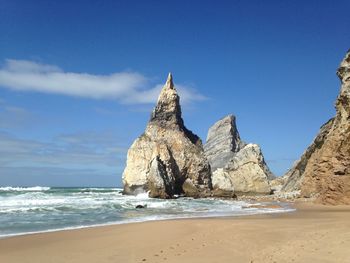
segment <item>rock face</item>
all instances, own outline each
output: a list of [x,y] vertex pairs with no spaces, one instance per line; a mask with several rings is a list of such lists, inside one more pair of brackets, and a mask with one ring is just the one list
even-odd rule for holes
[[281,192],[283,186],[284,186],[288,179],[286,175],[278,177],[274,177],[276,178],[269,181],[272,192],[276,195],[279,195]]
[[159,157],[160,156],[156,156],[151,162],[149,169],[148,176],[148,188],[150,191],[150,197],[168,198],[170,197],[170,193],[174,193],[174,180],[176,179],[171,176],[168,176],[167,170],[166,166]]
[[300,197],[313,197],[319,202],[327,204],[350,204],[350,49],[339,67],[337,74],[341,82],[341,88],[340,93],[336,101],[336,116],[321,127],[320,132],[311,145],[305,152],[300,159],[287,174],[288,180],[281,190],[286,192],[295,191],[300,191]]
[[159,96],[157,104],[153,111],[149,122],[144,133],[138,138],[134,142],[128,152],[127,159],[127,164],[123,174],[124,193],[129,194],[135,194],[148,191],[151,197],[170,198],[177,194],[185,194],[186,196],[199,197],[209,195],[211,188],[211,173],[210,166],[204,154],[202,143],[198,136],[194,134],[185,127],[181,114],[181,109],[178,95],[173,83],[171,74],[169,74],[167,81]]
[[209,130],[206,143],[204,147],[206,155],[210,163],[213,172],[212,176],[213,194],[219,196],[231,196],[234,194],[238,195],[242,194],[246,195],[263,194],[270,194],[271,190],[269,183],[274,177],[265,163],[260,147],[255,144],[247,144],[241,141],[236,125],[235,118],[232,114],[216,122]]
[[205,153],[210,163],[213,172],[219,168],[223,168],[228,162],[239,150],[245,146],[245,142],[241,141],[239,133],[236,126],[235,116],[231,115],[230,114],[216,123],[209,129],[207,137],[206,144],[204,145]]
[[322,147],[327,136],[333,124],[334,120],[335,119],[331,119],[325,124],[321,127],[319,133],[312,143],[307,149],[302,156],[294,165],[283,177],[287,178],[282,190],[288,192],[293,192],[300,191],[301,186],[304,178],[304,173],[309,160],[314,153]]

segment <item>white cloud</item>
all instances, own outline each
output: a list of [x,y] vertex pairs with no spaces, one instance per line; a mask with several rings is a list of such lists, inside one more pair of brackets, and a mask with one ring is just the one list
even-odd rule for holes
[[[13,90],[22,91],[30,91],[57,94],[97,99],[112,99],[117,100],[122,103],[133,104],[140,104],[155,103],[162,85],[160,84],[153,86],[150,85],[150,80],[145,76],[139,73],[133,72],[120,72],[107,75],[97,75],[82,73],[65,72],[55,65],[49,65],[23,60],[12,60],[8,59],[0,70],[0,86]],[[183,103],[187,103],[205,99],[205,97],[193,89],[183,85],[176,85]]]

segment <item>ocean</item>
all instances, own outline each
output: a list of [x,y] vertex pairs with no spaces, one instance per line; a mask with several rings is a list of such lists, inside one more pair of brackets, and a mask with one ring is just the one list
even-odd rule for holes
[[[124,196],[121,188],[93,188],[89,187],[79,188],[38,187],[0,187],[0,238],[26,234],[97,226],[106,225],[169,219],[204,217],[235,216],[267,213],[288,212],[293,210],[288,204],[280,203],[281,209],[257,208],[249,208],[250,203],[241,201],[210,198],[203,199],[183,198],[165,200],[148,198],[146,193],[135,196]],[[142,209],[135,209],[138,204],[146,207]]]

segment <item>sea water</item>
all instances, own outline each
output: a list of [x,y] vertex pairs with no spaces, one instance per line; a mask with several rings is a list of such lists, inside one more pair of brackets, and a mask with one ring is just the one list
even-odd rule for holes
[[[248,202],[210,198],[203,199],[183,198],[165,200],[148,198],[147,194],[142,194],[135,196],[127,196],[122,194],[122,189],[118,188],[54,188],[37,186],[24,188],[20,187],[0,187],[0,238],[17,235],[96,226],[101,225],[116,224],[157,220],[184,218],[230,216],[246,215],[264,213],[288,212],[293,210],[286,204],[280,203],[281,208],[277,209],[250,207]],[[135,209],[138,204],[146,207],[142,209]]]

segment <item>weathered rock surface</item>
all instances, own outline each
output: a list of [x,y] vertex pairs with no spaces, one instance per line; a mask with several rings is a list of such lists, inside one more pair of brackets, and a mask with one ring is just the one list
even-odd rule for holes
[[134,194],[149,191],[150,197],[169,198],[176,194],[184,194],[187,196],[200,197],[209,195],[211,188],[211,173],[210,166],[205,156],[201,140],[194,134],[185,127],[181,114],[181,109],[177,92],[174,86],[171,74],[169,74],[167,81],[159,96],[157,104],[152,114],[149,122],[144,133],[138,138],[134,142],[128,152],[127,159],[127,164],[123,174],[124,193],[129,194]]
[[239,150],[245,146],[245,142],[241,141],[239,133],[236,126],[235,116],[231,115],[228,115],[216,123],[209,129],[206,142],[204,146],[205,153],[209,161],[211,166],[212,172],[219,168],[223,168],[229,161]]
[[233,181],[228,173],[222,168],[217,168],[213,173],[212,178],[213,192],[213,196],[220,197],[234,197],[235,195],[235,189],[233,183]]
[[341,88],[340,93],[336,101],[336,116],[321,127],[321,131],[309,148],[305,152],[301,158],[287,174],[288,179],[282,190],[286,192],[291,191],[300,191],[300,197],[313,197],[319,202],[327,204],[350,204],[350,49],[339,67],[337,74],[341,82]]
[[301,185],[303,181],[304,177],[304,173],[309,160],[314,153],[323,146],[325,140],[333,124],[334,119],[331,119],[319,129],[321,130],[312,143],[303,154],[302,156],[294,165],[283,177],[287,178],[282,190],[287,192],[300,191]]
[[174,192],[174,179],[171,174],[168,175],[166,166],[157,155],[151,162],[148,174],[148,188],[150,192],[149,196],[155,198],[168,198],[172,197],[169,194]]
[[288,178],[285,174],[284,176],[276,177],[273,179],[269,181],[271,189],[274,194],[280,193],[282,189],[282,188],[286,183]]
[[247,144],[241,141],[236,125],[234,116],[230,115],[216,122],[209,130],[206,143],[204,147],[206,155],[211,165],[213,173],[212,176],[213,194],[221,196],[223,195],[228,196],[234,193],[239,195],[270,194],[271,190],[269,183],[274,177],[265,163],[260,147],[255,144]]

